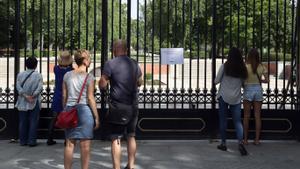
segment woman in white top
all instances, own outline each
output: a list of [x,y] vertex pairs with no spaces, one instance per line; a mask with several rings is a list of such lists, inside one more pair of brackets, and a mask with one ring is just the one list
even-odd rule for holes
[[249,154],[243,145],[243,127],[241,121],[241,89],[243,81],[247,78],[247,70],[243,60],[241,52],[238,48],[234,47],[230,49],[227,60],[220,68],[216,77],[215,82],[216,84],[220,83],[219,89],[217,97],[219,101],[219,120],[221,139],[221,144],[217,148],[223,151],[227,150],[226,140],[227,118],[229,111],[232,115],[232,117],[235,128],[238,141],[238,149],[243,156]]
[[[78,68],[65,74],[63,82],[63,105],[65,109],[69,109],[76,106],[79,119],[77,128],[66,129],[65,132],[66,142],[64,154],[64,163],[65,169],[71,169],[74,148],[78,139],[80,143],[81,157],[81,163],[82,169],[88,169],[89,165],[90,153],[90,148],[91,140],[93,137],[93,129],[97,129],[99,126],[99,118],[98,113],[96,108],[96,104],[94,96],[94,79],[93,75],[86,73],[86,71],[90,64],[90,53],[86,50],[77,50],[74,55],[76,64],[77,64]],[[77,103],[78,98],[85,79],[88,76],[80,101]]]

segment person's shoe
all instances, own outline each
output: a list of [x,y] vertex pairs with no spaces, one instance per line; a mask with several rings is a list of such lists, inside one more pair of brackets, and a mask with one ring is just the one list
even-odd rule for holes
[[254,140],[253,144],[256,145],[260,145],[260,141],[258,140]]
[[[127,165],[124,169],[130,169]],[[130,168],[133,169],[135,168]]]
[[17,139],[10,139],[9,143],[17,143],[18,142]]
[[248,143],[249,145],[248,140],[243,140],[243,144],[246,145],[248,145]]
[[220,142],[218,141],[220,140],[216,139],[211,138],[213,139],[209,139],[209,143]]
[[258,146],[262,143],[259,142],[253,142],[253,145]]
[[29,144],[28,143],[29,147],[33,147],[37,146],[36,142],[35,144]]
[[239,150],[241,155],[244,156],[248,155],[248,153],[243,144],[239,144],[238,149]]
[[56,144],[56,141],[55,141],[51,139],[50,138],[47,142],[47,145],[50,145],[48,146]]
[[225,144],[221,144],[217,146],[218,149],[223,151],[227,151],[227,146]]

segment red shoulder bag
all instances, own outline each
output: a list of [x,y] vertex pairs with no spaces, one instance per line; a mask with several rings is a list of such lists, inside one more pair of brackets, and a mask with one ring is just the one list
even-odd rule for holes
[[[78,118],[77,109],[75,105],[74,107],[67,111],[61,111],[57,117],[57,119],[55,125],[56,127],[64,129],[75,128],[78,124]],[[77,100],[77,104],[78,104],[82,95],[84,87],[86,83],[88,76],[89,75],[87,75],[84,81],[83,85],[81,89],[80,94]]]

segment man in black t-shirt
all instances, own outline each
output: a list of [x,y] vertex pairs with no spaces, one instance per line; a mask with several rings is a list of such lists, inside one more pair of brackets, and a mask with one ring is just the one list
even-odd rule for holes
[[[99,82],[99,88],[106,89],[109,82],[110,85],[110,106],[113,104],[118,105],[115,107],[129,107],[130,111],[132,111],[129,119],[125,124],[112,121],[109,121],[109,129],[110,137],[112,141],[111,147],[113,164],[113,169],[120,169],[121,151],[121,139],[124,134],[127,138],[127,145],[128,161],[127,165],[124,169],[133,169],[134,165],[136,150],[136,143],[135,136],[136,126],[138,119],[138,102],[137,98],[138,92],[138,86],[140,86],[142,82],[142,73],[138,63],[127,56],[127,46],[126,41],[122,40],[116,40],[113,44],[113,52],[115,57],[113,59],[106,62],[103,69],[102,75]],[[118,111],[111,111],[108,113],[115,113],[119,115]]]

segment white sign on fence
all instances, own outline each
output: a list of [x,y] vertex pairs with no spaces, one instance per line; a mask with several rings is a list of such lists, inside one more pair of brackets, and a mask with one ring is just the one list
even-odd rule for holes
[[176,64],[183,64],[184,62],[184,52],[183,48],[161,48],[161,64],[169,64],[167,65]]

